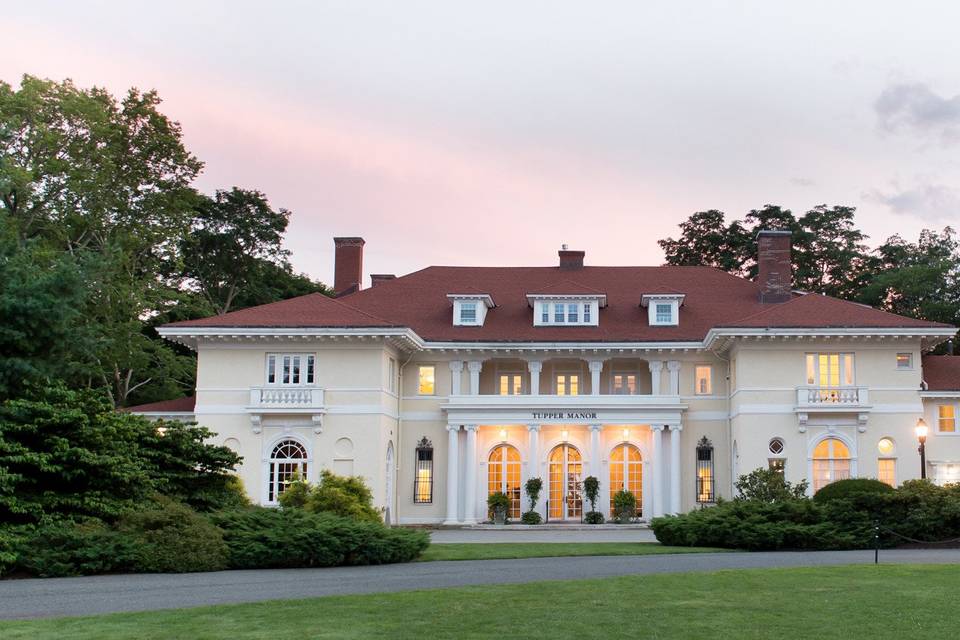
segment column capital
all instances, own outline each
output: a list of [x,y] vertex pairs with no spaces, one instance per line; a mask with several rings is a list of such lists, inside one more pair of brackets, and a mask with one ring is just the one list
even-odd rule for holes
[[669,430],[673,432],[674,431],[678,431],[676,432],[682,431],[683,427],[682,425],[669,425]]
[[527,427],[528,432],[535,433],[533,432],[539,433],[541,429],[541,425],[537,424],[529,424],[525,426]]
[[603,429],[603,425],[601,424],[592,424],[588,426],[592,433],[593,432],[599,432]]
[[591,373],[600,372],[602,371],[605,360],[601,359],[589,359],[588,362],[588,366]]
[[648,367],[650,372],[657,372],[662,371],[664,364],[663,360],[648,360]]
[[463,360],[453,360],[449,362],[449,367],[452,372],[462,372],[463,368]]
[[481,371],[483,362],[479,360],[472,360],[467,363],[469,372],[473,373]]
[[475,424],[465,424],[467,425],[463,425],[465,430],[469,433],[470,432],[477,432],[479,425]]
[[681,362],[677,360],[671,360],[666,363],[668,370],[672,372],[675,371],[679,371],[681,367]]
[[459,431],[460,429],[460,425],[448,424],[447,423],[446,429],[451,432]]
[[542,371],[542,367],[543,365],[542,361],[532,360],[527,362],[528,371],[532,373],[538,373]]
[[663,425],[650,425],[650,427],[651,431],[660,432],[664,430],[665,426]]

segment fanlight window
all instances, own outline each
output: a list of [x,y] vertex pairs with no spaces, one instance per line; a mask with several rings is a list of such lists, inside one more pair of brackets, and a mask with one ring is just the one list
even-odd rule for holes
[[813,474],[814,478],[813,485],[814,492],[835,481],[849,478],[851,465],[849,449],[844,442],[836,438],[826,438],[815,447],[813,458]]
[[268,482],[268,493],[267,500],[271,503],[276,502],[280,496],[294,479],[298,478],[307,479],[307,472],[308,457],[305,447],[296,440],[284,440],[277,444],[272,451],[269,463]]

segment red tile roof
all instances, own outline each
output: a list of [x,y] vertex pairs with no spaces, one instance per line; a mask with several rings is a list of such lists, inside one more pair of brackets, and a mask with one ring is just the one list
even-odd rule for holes
[[[209,318],[166,325],[174,327],[409,327],[426,341],[546,342],[621,342],[701,341],[712,327],[779,327],[831,328],[842,327],[903,328],[945,327],[949,325],[906,318],[849,302],[818,295],[795,296],[790,302],[760,304],[758,284],[709,267],[609,267],[587,266],[572,272],[554,267],[453,267],[433,266],[335,300],[316,294]],[[550,291],[567,293],[604,292],[608,306],[600,311],[599,326],[534,327],[527,294]],[[487,314],[483,327],[453,326],[452,305],[446,294],[480,290],[492,296],[498,306]],[[686,294],[678,326],[649,326],[647,311],[640,307],[642,294],[667,290]],[[578,291],[561,291],[576,284]]]
[[928,390],[939,391],[960,391],[960,356],[924,356],[922,359],[923,377]]
[[189,396],[176,399],[154,402],[125,408],[124,411],[135,413],[170,413],[177,412],[192,413],[195,408],[196,400],[195,396]]

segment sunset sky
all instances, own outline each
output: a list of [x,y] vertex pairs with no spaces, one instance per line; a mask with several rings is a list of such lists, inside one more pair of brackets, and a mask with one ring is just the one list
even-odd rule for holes
[[206,191],[234,186],[264,190],[274,206],[294,211],[287,239],[296,269],[332,282],[332,235],[362,235],[366,240],[365,271],[403,274],[430,264],[553,265],[561,242],[587,251],[586,264],[658,264],[663,258],[655,240],[676,233],[676,224],[696,210],[717,208],[737,217],[766,203],[782,204],[798,214],[819,203],[853,205],[873,244],[898,231],[914,241],[920,229],[960,223],[960,4],[912,2],[482,2],[43,2],[35,0],[5,5],[0,79],[16,86],[24,73],[123,91],[130,86],[160,91],[164,112],[181,123],[188,148],[207,164],[197,186]]

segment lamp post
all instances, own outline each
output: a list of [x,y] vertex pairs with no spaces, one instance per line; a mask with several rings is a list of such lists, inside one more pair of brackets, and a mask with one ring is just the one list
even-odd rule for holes
[[915,430],[919,443],[918,451],[920,455],[921,469],[921,479],[926,479],[925,443],[928,435],[928,428],[923,418],[919,418]]

